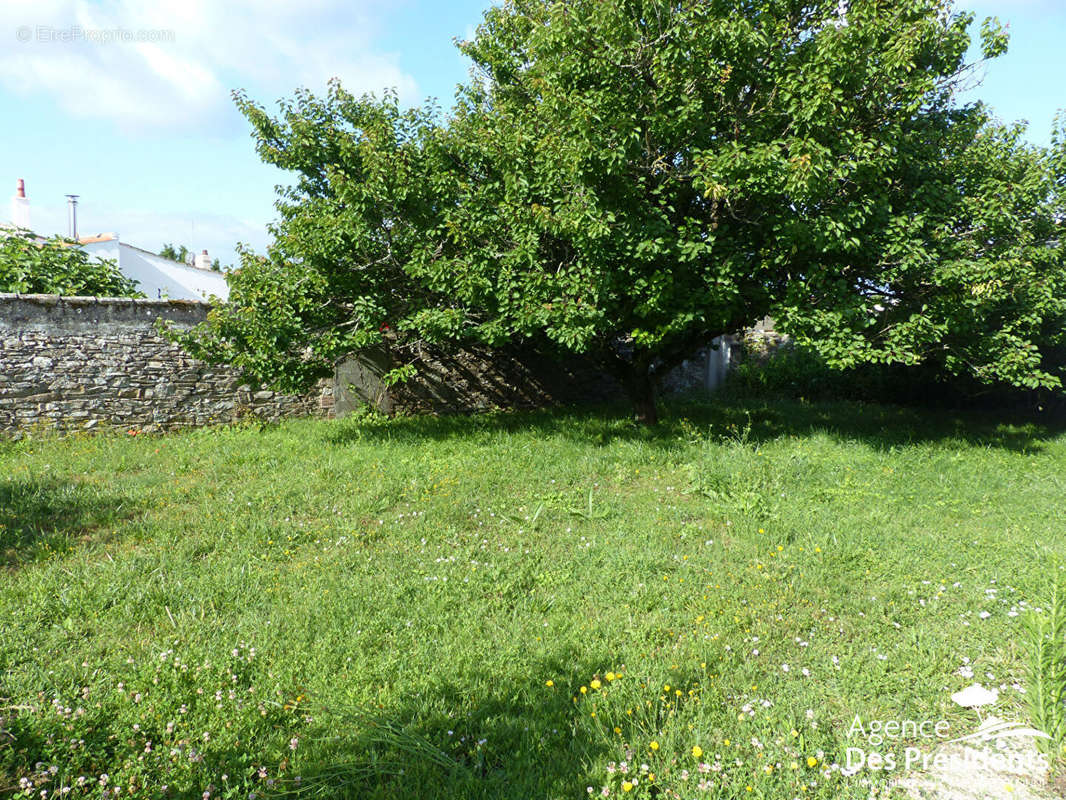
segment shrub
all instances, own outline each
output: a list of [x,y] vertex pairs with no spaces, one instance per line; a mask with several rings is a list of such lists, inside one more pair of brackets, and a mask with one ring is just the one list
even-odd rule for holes
[[123,297],[144,297],[137,289],[137,281],[123,276],[114,262],[96,259],[77,246],[72,240],[55,237],[43,241],[27,230],[19,229],[12,233],[0,234],[0,291],[4,292]]

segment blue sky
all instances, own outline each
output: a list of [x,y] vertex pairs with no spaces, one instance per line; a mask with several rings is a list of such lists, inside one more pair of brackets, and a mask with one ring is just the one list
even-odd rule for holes
[[[46,234],[66,232],[65,193],[79,193],[79,233],[117,231],[126,242],[155,251],[166,241],[204,249],[230,263],[237,240],[262,250],[269,240],[264,225],[274,217],[274,186],[287,176],[258,161],[245,122],[233,108],[228,91],[239,86],[267,105],[302,85],[320,92],[334,74],[351,90],[378,91],[392,85],[408,103],[433,95],[446,107],[469,68],[453,46],[452,38],[469,36],[489,0],[80,0],[3,0],[0,6],[0,193],[10,198],[17,177],[26,179],[34,229]],[[982,69],[983,83],[965,96],[987,100],[1004,120],[1028,119],[1032,142],[1047,144],[1055,110],[1066,106],[1066,0],[958,0],[959,7],[998,17],[1010,25],[1011,51]],[[0,219],[10,216],[4,201]]]

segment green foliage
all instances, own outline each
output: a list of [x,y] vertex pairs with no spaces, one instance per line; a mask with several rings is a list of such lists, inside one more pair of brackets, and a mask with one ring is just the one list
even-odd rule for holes
[[[264,259],[248,253],[228,304],[197,332],[201,356],[235,359],[258,381],[310,380],[350,353],[382,344],[382,326],[390,326],[396,360],[417,366],[422,344],[471,342],[491,346],[523,340],[588,355],[620,378],[644,419],[654,421],[654,379],[717,334],[735,331],[768,314],[835,365],[935,363],[940,370],[1024,386],[1059,386],[1059,375],[1045,364],[1045,350],[1063,337],[1066,295],[1062,246],[1064,145],[1044,150],[1023,145],[1020,130],[996,127],[982,106],[955,104],[974,15],[953,12],[947,0],[852,0],[843,14],[838,0],[723,0],[679,4],[665,0],[515,0],[489,10],[472,40],[459,45],[476,70],[446,119],[433,106],[401,112],[395,96],[355,98],[334,82],[323,99],[301,90],[273,116],[242,93],[235,99],[254,129],[260,157],[299,176],[280,198],[274,245]],[[1007,38],[993,20],[981,28],[987,58],[1002,53]]]
[[382,376],[382,383],[386,386],[393,386],[409,379],[413,378],[416,373],[416,368],[414,364],[406,364],[400,367],[390,370]]
[[930,408],[1008,409],[1031,412],[1055,411],[1062,408],[1062,396],[1047,390],[1033,391],[1005,385],[990,388],[968,375],[952,376],[930,362],[912,366],[889,363],[862,363],[847,367],[833,367],[814,347],[790,343],[765,356],[743,357],[733,368],[723,390],[729,397],[795,398],[811,401],[824,401],[839,399]]
[[[187,246],[181,245],[176,248],[172,243],[165,243],[160,251],[158,255],[165,258],[187,264],[191,261],[193,253]],[[220,259],[216,258],[212,260],[210,267],[212,271],[222,272],[223,268]],[[226,271],[232,270],[232,265],[227,265]]]
[[986,59],[998,57],[1006,52],[1009,40],[1009,34],[997,17],[988,17],[983,22],[981,28],[981,45],[982,53]]
[[897,195],[870,193],[868,201],[880,205],[881,219],[861,237],[866,254],[858,259],[832,259],[825,250],[809,255],[810,269],[791,283],[778,313],[782,326],[796,335],[797,342],[817,348],[832,366],[849,367],[864,363],[916,365],[929,362],[948,374],[969,376],[985,384],[1001,383],[1026,388],[1061,388],[1061,366],[1052,356],[1066,339],[1066,271],[1061,237],[1063,226],[1063,177],[1053,151],[1024,145],[1021,127],[1005,128],[977,120],[957,121],[937,135],[941,143],[930,150],[925,141],[913,140]]
[[160,256],[171,260],[186,263],[191,252],[184,244],[177,248],[172,243],[165,243],[159,253]]
[[[445,800],[587,797],[608,785],[612,800],[666,796],[838,800],[887,797],[899,771],[842,775],[853,718],[947,720],[952,738],[974,732],[974,715],[952,704],[949,695],[991,672],[1004,688],[991,714],[1023,720],[1028,697],[1009,687],[1025,679],[1024,608],[1047,605],[1048,552],[1066,552],[1066,437],[1060,432],[872,405],[729,401],[668,407],[658,428],[639,428],[625,413],[551,412],[333,421],[295,420],[267,428],[227,426],[159,437],[110,434],[0,442],[0,620],[0,796],[101,798],[101,777],[124,798],[271,798],[286,792],[333,799],[431,796]],[[621,782],[636,775],[640,783],[624,794]],[[657,776],[639,778],[642,762]]]
[[807,347],[786,345],[765,356],[754,355],[743,359],[731,370],[728,383],[725,390],[739,396],[754,397],[785,397],[813,399],[828,399],[844,395],[843,390],[853,376],[841,370],[833,370],[815,350]]
[[41,241],[29,231],[0,232],[0,291],[7,292],[118,297],[144,297],[137,289],[137,281],[125,277],[112,261],[102,261],[91,256],[71,241],[58,237]]

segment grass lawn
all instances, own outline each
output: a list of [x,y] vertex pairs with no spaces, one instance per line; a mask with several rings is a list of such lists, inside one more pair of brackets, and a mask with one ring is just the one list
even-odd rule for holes
[[[453,418],[289,422],[273,428],[233,427],[158,437],[110,435],[0,443],[0,796],[103,796],[241,798],[288,793],[360,797],[568,798],[595,797],[866,798],[886,776],[868,770],[842,775],[853,720],[946,720],[953,738],[973,731],[977,713],[954,706],[948,696],[976,681],[1001,690],[996,715],[1023,720],[1023,609],[1045,599],[1055,576],[1054,555],[1066,552],[1066,436],[1043,428],[869,406],[722,401],[715,405],[674,405],[657,431],[635,428],[621,412],[545,412]],[[901,743],[928,748],[929,740],[911,736]]]

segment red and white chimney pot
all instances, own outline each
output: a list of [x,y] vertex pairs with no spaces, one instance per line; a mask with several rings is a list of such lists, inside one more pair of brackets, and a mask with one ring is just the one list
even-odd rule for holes
[[16,184],[16,191],[11,201],[11,221],[16,228],[30,229],[30,216],[29,201],[26,195],[24,179],[18,178]]

